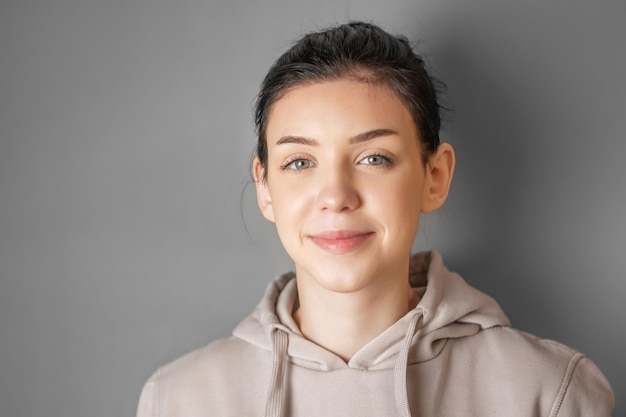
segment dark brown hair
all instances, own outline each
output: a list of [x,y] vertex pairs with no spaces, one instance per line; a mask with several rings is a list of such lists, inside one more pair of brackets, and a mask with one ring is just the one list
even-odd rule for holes
[[289,90],[297,86],[341,78],[348,78],[370,83],[379,83],[385,85],[402,100],[410,112],[420,134],[425,162],[439,145],[439,132],[441,123],[440,112],[435,84],[441,85],[427,73],[423,59],[415,53],[405,37],[391,35],[376,25],[362,22],[350,22],[318,32],[307,34],[299,40],[275,62],[264,79],[256,102],[255,113],[256,132],[258,137],[256,153],[263,167],[267,165],[267,144],[265,135],[271,106]]

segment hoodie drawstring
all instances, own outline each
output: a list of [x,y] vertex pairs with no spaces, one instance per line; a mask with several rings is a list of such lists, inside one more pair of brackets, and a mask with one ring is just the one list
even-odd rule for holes
[[282,417],[283,405],[284,383],[286,367],[285,365],[286,361],[288,345],[288,336],[285,331],[274,328],[272,335],[272,342],[273,346],[272,353],[272,373],[266,402],[265,417]]
[[[281,417],[283,410],[284,384],[286,369],[286,361],[288,346],[288,337],[287,333],[279,329],[274,329],[272,335],[272,370],[264,417]],[[407,380],[408,358],[413,338],[420,333],[423,319],[423,313],[417,313],[411,318],[402,346],[395,363],[394,370],[394,390],[395,402],[399,417],[411,417],[407,388]]]
[[402,346],[395,363],[394,370],[394,391],[396,407],[399,417],[411,417],[407,388],[407,379],[408,357],[414,335],[420,332],[423,319],[423,314],[420,312],[412,317],[407,330]]

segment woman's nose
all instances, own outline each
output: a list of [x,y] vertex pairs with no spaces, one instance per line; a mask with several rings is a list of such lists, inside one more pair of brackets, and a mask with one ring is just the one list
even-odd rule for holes
[[360,206],[360,199],[352,177],[349,173],[344,170],[337,170],[337,171],[322,174],[321,183],[318,195],[318,206],[321,210],[333,212],[341,212],[354,210]]

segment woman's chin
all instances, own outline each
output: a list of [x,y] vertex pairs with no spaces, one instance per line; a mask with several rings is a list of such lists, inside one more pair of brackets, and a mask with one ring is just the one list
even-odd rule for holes
[[306,280],[309,282],[301,284],[308,286],[315,285],[329,292],[345,294],[354,293],[361,291],[373,285],[381,276],[380,270],[372,265],[366,265],[362,264],[355,268],[354,261],[344,262],[335,262],[324,265],[318,263],[314,268],[306,268],[306,272],[302,269],[296,268],[299,282]]

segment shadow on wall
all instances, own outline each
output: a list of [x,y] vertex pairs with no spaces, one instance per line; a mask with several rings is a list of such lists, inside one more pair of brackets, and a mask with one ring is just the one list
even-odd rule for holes
[[[551,314],[554,308],[544,290],[536,287],[526,278],[531,272],[532,259],[528,259],[522,243],[525,237],[519,221],[524,214],[523,190],[530,185],[525,177],[532,166],[532,153],[536,152],[534,132],[543,123],[529,87],[536,75],[529,74],[519,63],[532,66],[533,45],[513,48],[519,40],[491,20],[494,16],[473,11],[440,26],[441,33],[432,36],[436,43],[428,46],[427,58],[436,78],[441,79],[446,85],[442,103],[448,110],[444,112],[442,140],[452,143],[457,153],[457,163],[452,189],[447,203],[439,212],[427,215],[426,223],[436,220],[437,226],[428,232],[439,236],[430,245],[442,250],[451,268],[457,271],[475,286],[487,292],[499,301],[514,321],[514,326],[542,335],[553,334],[558,325]],[[533,300],[533,316],[529,317],[518,313],[527,309],[528,300]],[[536,297],[542,291],[545,297]],[[498,38],[493,33],[502,33]]]
[[[457,152],[458,162],[449,206],[442,215],[452,217],[449,225],[444,224],[446,239],[451,239],[453,261],[459,262],[458,269],[472,284],[487,291],[498,300],[506,304],[506,311],[516,313],[526,309],[528,300],[533,300],[533,316],[523,322],[516,320],[514,325],[540,334],[551,335],[558,325],[552,318],[553,305],[545,297],[537,297],[543,288],[535,288],[527,278],[532,272],[533,259],[528,259],[524,249],[525,231],[519,226],[525,214],[523,208],[528,202],[521,201],[523,190],[530,185],[524,177],[532,167],[533,129],[542,122],[534,119],[533,108],[524,98],[524,82],[520,83],[520,72],[515,68],[503,68],[495,62],[500,52],[497,48],[477,48],[470,45],[447,43],[440,51],[440,68],[446,75],[451,110],[448,114],[446,133]],[[533,321],[540,316],[541,323],[538,327]],[[457,241],[461,229],[461,242]],[[455,230],[446,230],[448,225]]]
[[[451,269],[459,272],[471,284],[493,296],[500,303],[515,327],[548,339],[556,339],[588,355],[608,377],[619,400],[626,389],[621,351],[624,345],[624,335],[611,329],[622,327],[623,305],[616,294],[624,294],[624,259],[623,255],[625,223],[615,209],[626,203],[619,180],[625,178],[623,159],[626,149],[623,139],[624,90],[620,68],[624,69],[624,56],[619,35],[624,33],[610,11],[575,4],[567,9],[554,5],[508,4],[504,6],[491,4],[488,10],[470,4],[442,12],[428,29],[427,42],[418,45],[427,56],[436,76],[448,84],[444,104],[453,109],[447,113],[441,139],[453,144],[457,152],[457,167],[449,200],[439,213],[429,214],[422,223],[428,246],[441,250]],[[614,415],[623,415],[618,402]]]

